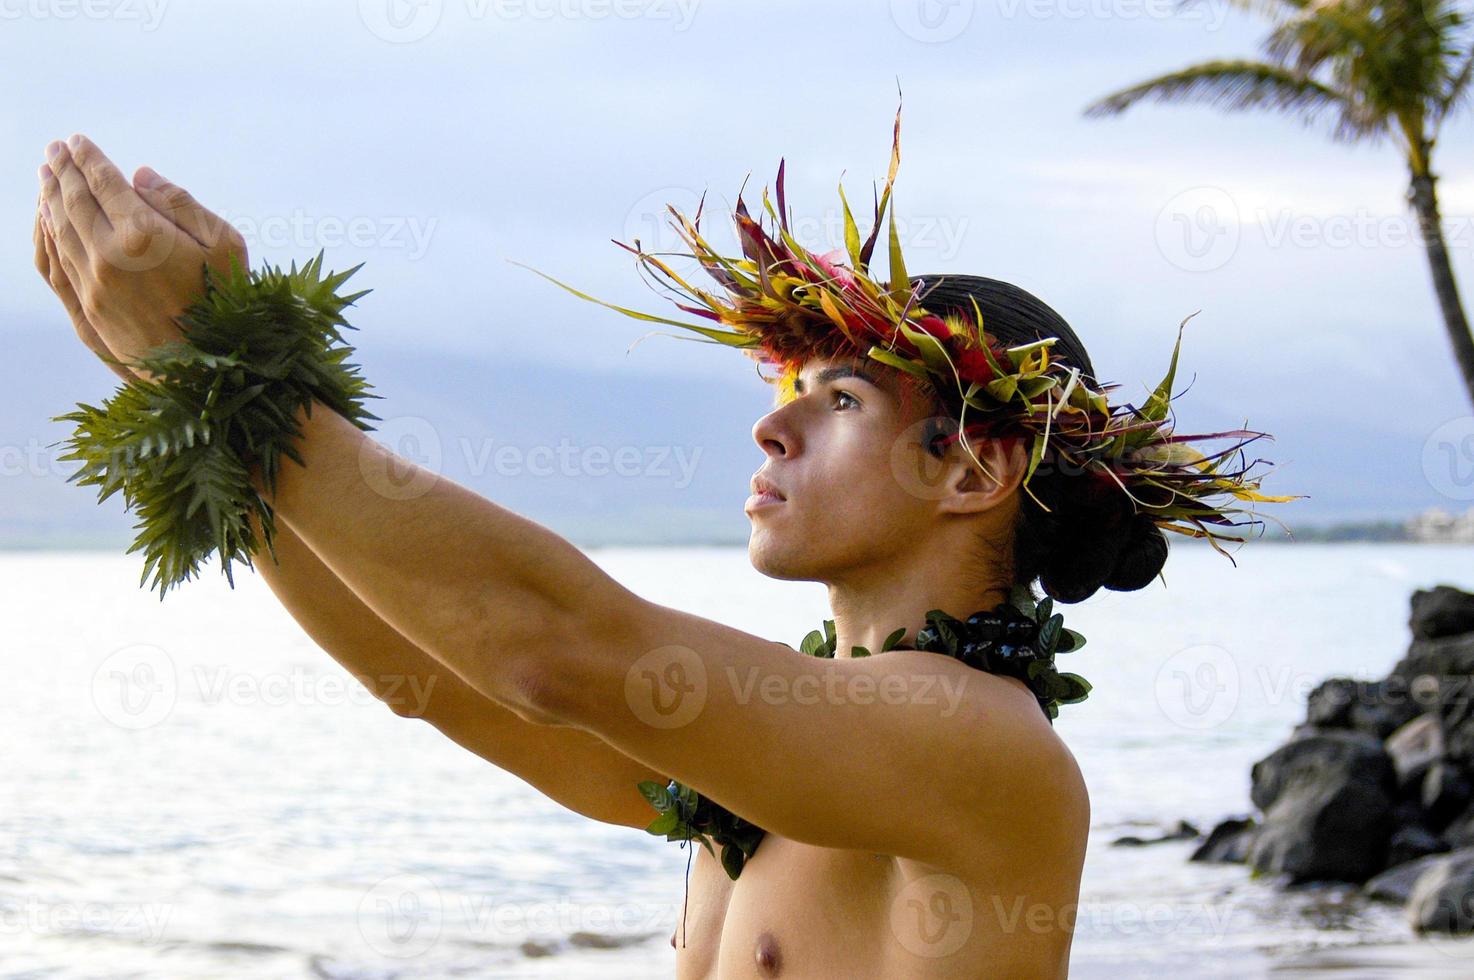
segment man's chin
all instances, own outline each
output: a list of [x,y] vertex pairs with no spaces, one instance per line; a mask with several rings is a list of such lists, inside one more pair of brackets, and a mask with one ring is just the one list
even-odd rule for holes
[[791,554],[792,549],[785,545],[785,535],[776,534],[770,529],[754,527],[749,539],[748,549],[750,563],[755,570],[768,577],[783,580],[809,580],[811,570],[805,564],[805,554]]

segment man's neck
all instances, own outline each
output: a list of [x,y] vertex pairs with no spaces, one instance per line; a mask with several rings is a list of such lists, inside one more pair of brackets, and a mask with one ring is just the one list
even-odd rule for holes
[[872,654],[879,653],[886,638],[902,626],[906,633],[894,646],[913,647],[918,631],[926,626],[926,613],[933,609],[940,609],[959,619],[965,619],[974,612],[991,609],[1009,598],[1010,590],[1005,586],[981,589],[966,587],[966,583],[950,584],[918,581],[919,577],[900,575],[871,587],[858,586],[854,583],[834,584],[828,589],[836,636],[835,658],[849,658],[855,646],[863,647]]

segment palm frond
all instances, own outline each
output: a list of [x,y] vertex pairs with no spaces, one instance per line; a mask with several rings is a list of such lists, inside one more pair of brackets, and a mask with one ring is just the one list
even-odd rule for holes
[[1453,71],[1447,89],[1438,99],[1430,116],[1430,127],[1435,133],[1443,120],[1464,105],[1469,99],[1471,75],[1474,75],[1474,44],[1463,57],[1462,65]]
[[1088,118],[1119,114],[1147,99],[1163,102],[1197,102],[1232,111],[1266,107],[1288,112],[1296,112],[1309,119],[1329,109],[1345,113],[1350,103],[1342,93],[1311,78],[1277,65],[1249,60],[1214,60],[1169,73],[1116,92],[1089,105],[1084,113]]

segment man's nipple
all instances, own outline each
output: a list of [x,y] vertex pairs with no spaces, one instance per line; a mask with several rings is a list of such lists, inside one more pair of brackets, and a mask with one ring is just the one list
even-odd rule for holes
[[780,948],[776,938],[769,932],[765,930],[758,938],[755,949],[755,958],[757,966],[764,976],[776,977],[780,974],[782,967],[782,960]]

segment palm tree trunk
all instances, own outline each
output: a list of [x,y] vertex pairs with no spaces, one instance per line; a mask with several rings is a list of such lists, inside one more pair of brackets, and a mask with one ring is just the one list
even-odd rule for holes
[[1460,300],[1441,226],[1441,220],[1434,188],[1435,176],[1430,173],[1413,173],[1407,197],[1417,214],[1437,296],[1449,338],[1472,405],[1474,405],[1474,338]]

